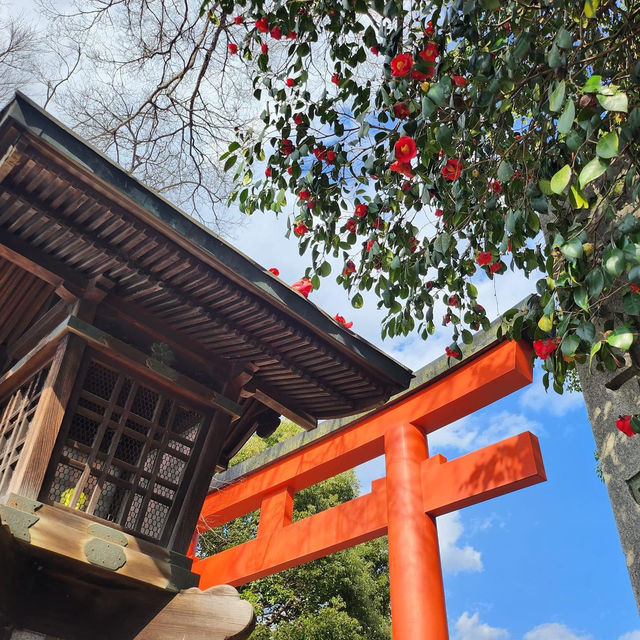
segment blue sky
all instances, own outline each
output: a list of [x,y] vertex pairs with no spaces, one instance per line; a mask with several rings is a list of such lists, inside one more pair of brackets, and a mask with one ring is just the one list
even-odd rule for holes
[[[546,394],[540,382],[540,373],[537,369],[534,384],[430,436],[430,453],[441,453],[450,459],[528,429],[540,438],[547,475],[547,482],[441,517],[438,521],[451,639],[461,640],[640,640],[640,623],[605,486],[595,474],[594,443],[581,394]],[[354,324],[354,330],[414,370],[441,355],[451,336],[443,330],[425,342],[416,336],[382,342],[380,338],[380,314],[372,297],[366,300],[363,310],[352,309],[345,293],[329,276],[309,299],[332,315],[339,313]],[[254,214],[231,242],[265,267],[277,267],[284,281],[290,283],[302,277],[306,261],[298,255],[296,240],[284,240],[285,217],[276,218],[271,214]],[[508,272],[493,282],[487,280],[479,284],[480,300],[492,317],[521,300],[534,286],[519,274]],[[357,470],[364,491],[368,491],[371,479],[384,476],[384,462],[379,458]]]

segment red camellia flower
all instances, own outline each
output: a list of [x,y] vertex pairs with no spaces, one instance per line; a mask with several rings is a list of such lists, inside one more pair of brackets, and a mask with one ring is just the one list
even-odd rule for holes
[[638,287],[638,285],[632,283],[630,286],[632,292],[638,294],[640,294],[640,287]]
[[270,30],[270,34],[274,39],[279,40],[280,40],[282,36],[282,32],[280,27],[279,26],[275,26]]
[[353,322],[349,322],[347,323],[344,317],[338,314],[335,314],[337,315],[333,318],[346,329],[350,329],[353,325]]
[[305,223],[301,221],[299,221],[293,228],[294,233],[299,236],[306,234],[309,230]]
[[425,35],[430,36],[432,36],[434,32],[433,22],[430,19],[427,23],[427,27],[425,29]]
[[304,189],[300,191],[298,195],[299,195],[300,200],[306,201],[309,200],[310,196],[310,192],[308,189]]
[[366,251],[369,252],[371,251],[375,242],[373,239],[371,239],[367,241],[366,246]]
[[457,180],[461,176],[462,168],[462,164],[459,160],[455,159],[449,159],[445,165],[442,169],[442,175],[444,179],[449,181],[453,181]]
[[615,421],[616,427],[623,433],[629,437],[633,436],[635,432],[634,431],[631,424],[631,419],[630,415],[620,415],[618,420]]
[[346,262],[343,272],[344,275],[348,275],[356,272],[356,267],[354,262],[350,260]]
[[416,251],[419,246],[419,242],[416,238],[412,236],[409,241],[410,245],[410,250],[412,253]]
[[293,152],[294,148],[293,144],[290,140],[286,139],[283,139],[281,143],[282,151],[285,156],[289,155]]
[[286,38],[294,40],[297,39],[297,33],[294,31],[289,31]]
[[313,289],[313,285],[311,281],[307,278],[303,278],[291,285],[292,289],[299,292],[306,298],[307,298],[309,294]]
[[310,209],[312,209],[314,208],[316,204],[315,200],[311,200],[307,203],[307,207]]
[[394,57],[391,62],[392,76],[397,77],[403,77],[410,73],[414,63],[412,56],[407,53],[401,53]]
[[228,43],[227,47],[229,52],[229,54],[234,55],[237,53],[238,48],[237,44],[233,43]]
[[375,45],[371,47],[370,50],[373,54],[377,56],[379,54],[379,50],[377,46],[375,46]]
[[239,15],[239,16],[234,17],[234,23],[237,25],[239,25],[243,23],[243,17]]
[[466,86],[466,79],[464,76],[458,75],[452,75],[451,78],[452,82],[457,86],[462,87]]
[[272,173],[272,171],[271,167],[267,167],[265,170],[265,176],[267,177],[271,177]]
[[292,167],[288,167],[287,169],[287,173],[290,175],[292,175]]
[[261,50],[262,54],[267,54],[268,50],[268,45],[264,43],[261,46]]
[[417,147],[415,142],[410,136],[402,136],[395,144],[394,150],[395,150],[396,159],[401,163],[407,163],[417,155]]
[[456,350],[453,350],[446,346],[445,351],[447,356],[451,358],[458,358],[460,354],[460,352]]
[[491,274],[494,274],[498,272],[502,269],[503,265],[503,263],[499,261],[490,265],[489,269]]
[[255,25],[258,31],[262,33],[266,33],[269,31],[268,20],[266,16],[263,16],[256,21]]
[[401,103],[396,103],[393,107],[394,115],[398,118],[407,118],[409,115],[409,110],[408,106],[404,103],[400,102]]
[[338,73],[334,73],[332,76],[331,81],[333,84],[338,85],[340,84],[340,77]]
[[545,360],[551,355],[553,354],[561,340],[562,339],[555,337],[557,338],[551,338],[539,340],[536,340],[533,342],[533,346],[535,353],[540,359]]
[[379,217],[377,218],[376,218],[372,224],[372,228],[377,229],[382,229],[384,225],[384,221]]
[[432,42],[427,44],[424,50],[419,53],[419,56],[426,62],[434,62],[438,55],[438,48],[436,44]]
[[286,81],[286,86],[289,87],[293,87],[295,84],[295,80],[292,78],[287,78]]
[[455,307],[458,305],[459,301],[457,296],[451,296],[448,301],[448,304],[451,306]]
[[302,125],[304,121],[303,115],[299,113],[298,113],[294,115],[294,121],[297,126]]
[[492,261],[492,256],[490,252],[484,251],[478,254],[476,261],[478,265],[483,266],[491,263]]
[[[427,80],[429,76],[427,74],[417,70],[412,70],[411,73],[411,78],[416,81],[423,82]],[[433,75],[432,73],[429,75]]]
[[411,182],[407,180],[406,182],[405,180],[401,186],[402,191],[406,193],[407,193],[411,190],[412,186]]
[[325,159],[325,149],[322,147],[315,147],[312,152],[318,161],[321,161]]
[[492,191],[497,194],[502,192],[502,186],[500,182],[496,180],[492,180],[489,184],[491,191]]
[[365,204],[361,203],[355,206],[355,216],[359,218],[362,218],[366,216],[368,212],[368,206]]
[[443,214],[443,210],[438,208],[436,209],[435,210],[434,215],[437,217],[441,217]]
[[357,220],[354,218],[350,218],[347,222],[345,226],[347,231],[350,233],[356,233],[357,229]]
[[391,171],[397,172],[402,174],[409,178],[415,177],[415,175],[412,170],[412,168],[409,162],[403,162],[397,161],[392,163],[390,167]]
[[280,273],[278,269],[274,267],[273,267],[268,270],[268,271],[277,277],[281,274]]
[[331,163],[335,162],[337,155],[335,151],[331,150],[328,150],[326,154],[326,162]]

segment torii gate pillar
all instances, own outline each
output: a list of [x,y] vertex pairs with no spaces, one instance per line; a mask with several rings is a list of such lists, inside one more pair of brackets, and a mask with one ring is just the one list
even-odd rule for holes
[[420,427],[407,423],[397,423],[385,433],[385,445],[387,488],[387,512],[390,586],[393,638],[414,638],[439,640],[448,638],[445,601],[436,523],[434,518],[424,512],[421,475],[423,463],[429,458],[425,434]]

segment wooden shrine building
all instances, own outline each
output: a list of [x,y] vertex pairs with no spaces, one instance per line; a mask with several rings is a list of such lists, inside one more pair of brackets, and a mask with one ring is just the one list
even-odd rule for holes
[[199,583],[186,553],[214,472],[222,470],[251,434],[269,435],[284,415],[310,430],[319,419],[349,416],[380,405],[410,384],[411,372],[344,328],[290,287],[158,196],[20,94],[0,113],[0,535],[0,638],[11,638],[13,629],[27,629],[68,640],[183,637],[184,626],[197,620],[209,630],[184,637],[243,638],[250,632],[252,613],[231,588],[212,588],[208,618],[193,600],[204,596],[190,589]]

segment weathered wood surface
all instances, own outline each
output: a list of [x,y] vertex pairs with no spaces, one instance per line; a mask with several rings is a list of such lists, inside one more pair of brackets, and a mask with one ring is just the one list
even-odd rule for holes
[[[111,525],[114,535],[125,541],[125,545],[111,543],[119,549],[113,549],[124,556],[125,563],[114,572],[162,589],[168,589],[175,592],[182,588],[197,584],[197,577],[189,572],[190,561],[159,546],[125,533],[119,527]],[[39,518],[29,529],[29,544],[44,551],[49,551],[74,560],[86,565],[92,564],[87,556],[86,548],[89,543],[96,540],[96,534],[91,532],[90,527],[95,524],[109,525],[112,524],[77,512],[73,509],[59,505],[52,506],[44,504],[35,510],[34,514]],[[5,501],[10,508],[17,504],[16,499],[9,497]]]
[[66,640],[244,640],[250,635],[254,621],[252,606],[239,598],[237,592],[232,587],[215,587],[206,592],[190,589],[177,593],[152,587],[139,581],[58,555],[15,540],[5,527],[0,526],[0,639],[5,629],[24,629]]
[[222,584],[201,592],[198,588],[188,589],[176,595],[134,639],[139,640],[241,640],[249,636],[254,626],[254,612],[249,602],[240,599],[236,589]]

